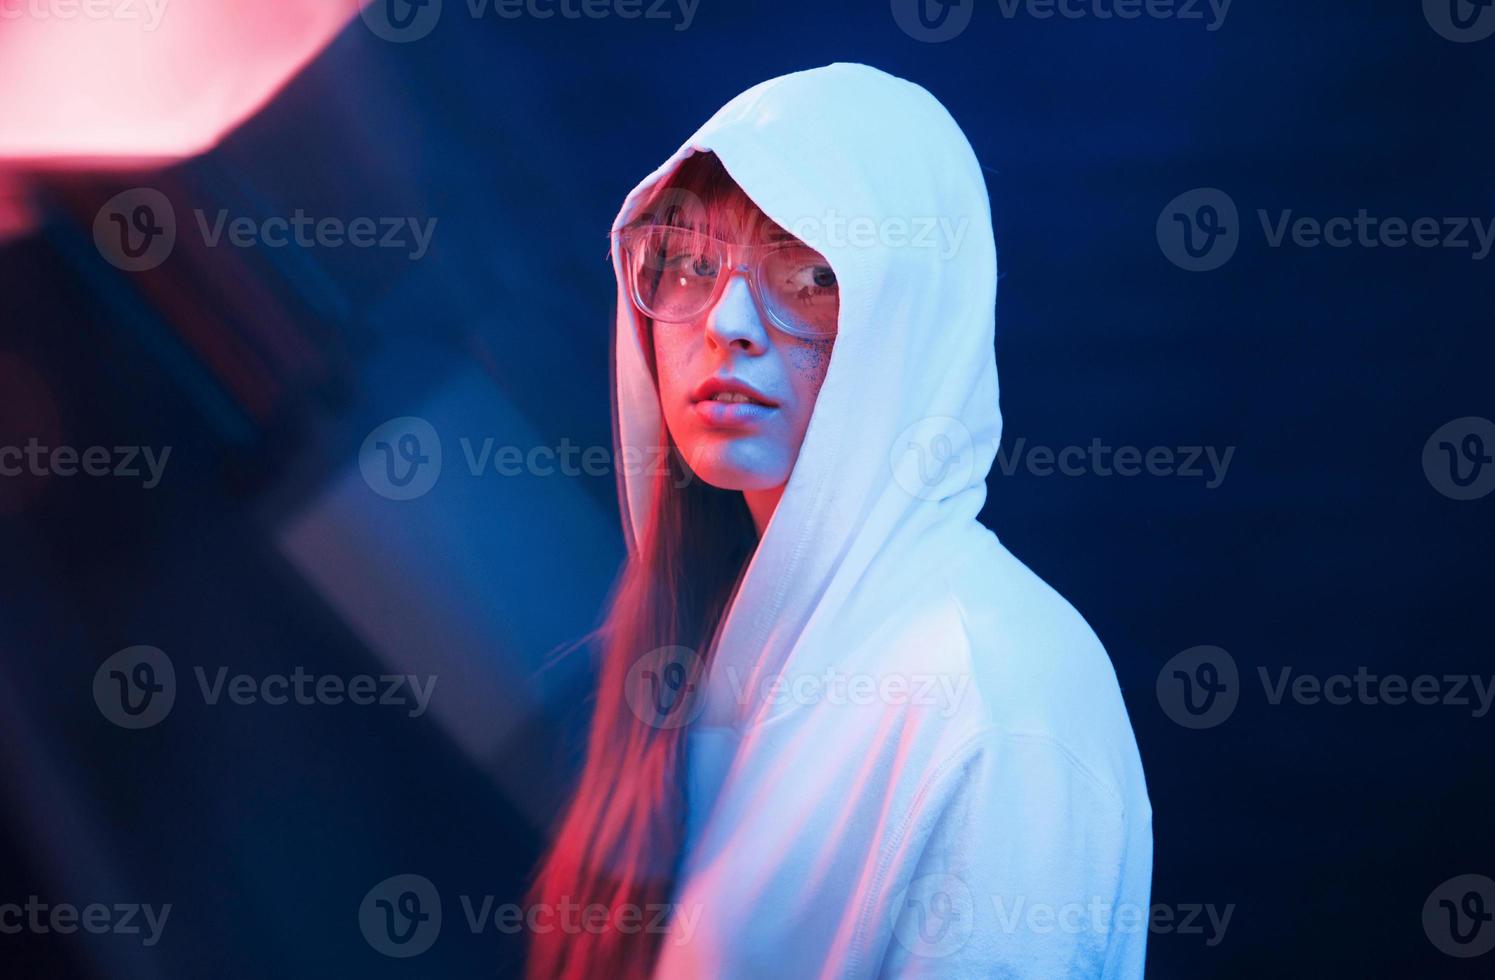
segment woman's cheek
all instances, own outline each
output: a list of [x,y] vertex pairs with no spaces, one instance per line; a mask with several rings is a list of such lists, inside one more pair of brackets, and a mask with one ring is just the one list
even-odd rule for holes
[[787,361],[795,377],[794,384],[797,389],[812,396],[817,394],[826,374],[835,342],[834,338],[819,340],[808,340],[800,342],[788,351]]
[[659,386],[663,397],[667,404],[676,404],[684,395],[688,380],[685,376],[686,354],[675,345],[663,340],[655,340],[655,360],[660,382]]

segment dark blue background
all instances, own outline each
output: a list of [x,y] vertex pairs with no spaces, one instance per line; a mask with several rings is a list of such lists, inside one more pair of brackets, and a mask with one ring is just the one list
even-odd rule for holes
[[[162,172],[49,178],[42,231],[0,249],[0,348],[46,383],[45,398],[0,391],[10,440],[56,425],[55,441],[175,447],[160,488],[82,478],[9,487],[0,527],[0,902],[35,892],[80,904],[117,895],[175,906],[162,942],[151,950],[80,936],[0,936],[6,977],[509,976],[520,961],[516,938],[467,931],[458,895],[516,902],[572,768],[587,709],[583,653],[542,698],[516,670],[593,625],[622,550],[612,476],[518,481],[468,475],[457,439],[608,446],[607,351],[613,288],[604,235],[623,196],[721,103],[762,78],[835,61],[862,61],[923,84],[952,111],[986,169],[1000,258],[997,349],[1009,454],[1014,444],[1237,447],[1225,481],[993,473],[983,521],[1086,616],[1110,651],[1132,716],[1155,810],[1154,902],[1235,905],[1223,942],[1164,932],[1149,936],[1149,977],[1479,976],[1490,967],[1439,955],[1422,929],[1423,900],[1454,874],[1493,873],[1491,719],[1452,706],[1268,704],[1256,672],[1490,673],[1492,498],[1460,502],[1439,494],[1421,469],[1423,442],[1451,418],[1492,415],[1492,263],[1463,250],[1269,247],[1256,214],[1495,217],[1495,39],[1460,46],[1437,36],[1414,0],[1329,5],[1237,0],[1218,32],[1197,21],[1004,18],[997,3],[978,2],[970,28],[947,44],[922,44],[899,30],[886,4],[702,3],[688,31],[653,20],[472,20],[451,0],[436,32],[410,45],[381,42],[357,21],[259,115],[212,153]],[[182,253],[147,281],[114,270],[92,249],[92,214],[116,190],[158,186],[178,205],[254,215],[404,215],[439,219],[432,252],[420,260],[353,249]],[[470,670],[485,698],[442,719],[351,708],[206,707],[191,691],[190,668],[380,674],[376,609],[349,613],[327,582],[361,583],[371,561],[407,607],[429,610],[429,644],[393,644],[440,677],[435,700],[470,683],[454,654],[489,650]],[[447,446],[441,484],[404,510],[358,483],[356,453],[371,428],[399,414],[432,418]],[[156,645],[174,658],[183,689],[171,718],[146,732],[124,732],[102,719],[90,696],[94,669],[116,649]],[[380,957],[358,932],[358,902],[383,877],[423,873],[442,890],[447,924],[433,949],[411,962]],[[1153,230],[1167,201],[1203,185],[1226,190],[1242,212],[1240,251],[1219,270],[1192,274],[1167,261]],[[1201,643],[1228,649],[1242,669],[1241,705],[1224,725],[1191,732],[1161,711],[1154,683],[1170,656]],[[261,345],[273,325],[316,355],[272,365],[258,402],[198,345]],[[323,579],[288,556],[283,537],[309,511],[370,545],[363,559],[319,554]]]

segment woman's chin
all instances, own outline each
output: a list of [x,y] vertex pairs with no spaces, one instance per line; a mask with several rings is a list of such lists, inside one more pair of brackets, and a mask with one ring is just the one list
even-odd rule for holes
[[715,437],[696,444],[684,455],[693,473],[704,482],[719,489],[744,491],[769,489],[783,485],[787,479],[790,466],[780,448],[752,445],[753,440],[741,437],[726,439]]

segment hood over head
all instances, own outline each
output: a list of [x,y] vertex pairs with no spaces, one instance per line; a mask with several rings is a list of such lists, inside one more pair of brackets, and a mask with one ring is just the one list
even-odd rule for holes
[[[763,213],[827,257],[840,285],[840,317],[834,351],[788,485],[756,548],[722,628],[710,668],[702,724],[739,728],[756,720],[761,706],[727,695],[721,668],[734,667],[755,686],[783,670],[790,659],[844,656],[857,639],[850,610],[893,604],[965,546],[982,505],[1001,433],[994,341],[996,258],[985,180],[972,148],[946,109],[924,88],[862,64],[838,63],[763,81],[730,100],[628,195],[613,225],[613,258],[618,290],[612,361],[615,459],[644,458],[665,439],[663,413],[642,345],[642,326],[627,295],[618,236],[656,185],[692,153],[710,150]],[[650,509],[648,476],[618,466],[620,499],[629,551],[636,551]]]

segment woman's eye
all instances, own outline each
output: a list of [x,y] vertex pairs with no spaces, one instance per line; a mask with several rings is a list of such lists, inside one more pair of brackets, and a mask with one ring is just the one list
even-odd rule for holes
[[695,250],[675,252],[667,255],[665,262],[666,269],[696,276],[705,276],[714,274],[714,269],[710,260]]
[[801,266],[792,277],[792,284],[799,289],[822,290],[829,290],[837,288],[837,282],[834,272],[828,265],[817,263],[817,264]]

